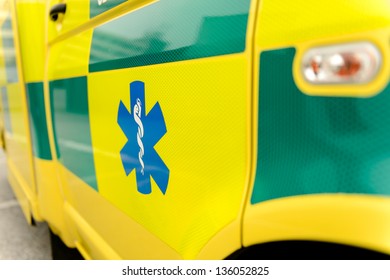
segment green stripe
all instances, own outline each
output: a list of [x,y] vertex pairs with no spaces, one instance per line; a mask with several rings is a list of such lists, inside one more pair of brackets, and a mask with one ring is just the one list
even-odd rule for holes
[[41,159],[50,160],[52,159],[49,142],[48,132],[46,118],[43,84],[42,82],[38,82],[34,83],[26,83],[26,92],[28,108],[30,125],[31,129],[33,149],[34,156],[35,156]]
[[7,53],[4,58],[5,60],[6,78],[8,83],[14,83],[18,82],[18,76],[16,62],[16,56],[14,42],[13,32],[11,20],[10,16],[8,15],[1,29],[2,29],[2,39],[3,49],[8,52]]
[[56,147],[59,158],[63,165],[97,191],[97,185],[92,148],[89,117],[87,83],[87,77],[72,78],[52,81],[49,83],[51,100],[51,106]]
[[89,71],[92,72],[148,65],[178,61],[244,52],[245,48],[246,33],[250,0],[231,1],[221,0],[210,1],[206,0],[164,0],[137,10],[98,27],[94,30],[90,56]]
[[90,0],[90,18],[92,18],[113,8],[127,1],[128,0]]
[[295,48],[284,49],[264,52],[261,55],[259,99],[258,161],[254,188],[251,199],[252,204],[272,199],[305,194],[338,193],[390,195],[390,84],[378,95],[371,98],[352,98],[318,97],[305,95],[297,88],[292,75]]
[[7,88],[5,87],[1,87],[1,95],[2,107],[4,118],[4,125],[5,131],[9,132],[7,133],[12,133],[12,128],[10,114],[9,108],[8,95]]

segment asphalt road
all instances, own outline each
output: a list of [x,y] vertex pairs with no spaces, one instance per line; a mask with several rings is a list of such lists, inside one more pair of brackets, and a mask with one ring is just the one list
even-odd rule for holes
[[5,155],[0,148],[0,260],[40,260],[51,259],[49,232],[46,223],[38,223],[37,226],[29,226],[24,217],[6,177],[7,172]]

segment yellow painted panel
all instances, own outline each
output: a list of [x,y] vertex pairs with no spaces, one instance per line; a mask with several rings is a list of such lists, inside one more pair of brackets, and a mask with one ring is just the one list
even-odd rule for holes
[[25,82],[39,82],[43,81],[44,75],[44,69],[45,53],[46,49],[45,44],[45,21],[48,16],[46,13],[46,0],[20,0],[16,2],[19,36],[23,66],[23,71]]
[[90,50],[90,46],[92,38],[92,29],[83,33],[79,34],[64,41],[60,43],[50,46],[49,51],[50,55],[48,67],[48,79],[50,80],[73,77],[82,76],[86,76],[88,72],[88,65]]
[[49,225],[53,232],[61,236],[63,241],[70,246],[74,246],[74,240],[70,234],[70,232],[64,218],[64,205],[65,201],[59,184],[59,180],[57,168],[57,163],[53,161],[34,158],[34,164],[36,177],[37,191],[37,198],[40,212],[43,218]]
[[[239,54],[206,59],[195,60],[90,74],[88,78],[91,131],[99,193],[120,209],[174,249],[184,258],[194,258],[213,235],[239,217],[241,202],[245,190],[247,163],[248,125],[247,120],[249,88],[247,58],[244,54]],[[146,114],[158,101],[162,109],[168,132],[154,147],[170,170],[168,189],[165,197],[152,180],[152,195],[143,195],[137,192],[135,172],[130,173],[127,177],[123,168],[119,152],[126,143],[127,139],[117,123],[117,117],[120,100],[130,108],[130,99],[129,84],[138,80],[145,82]]]
[[210,239],[201,250],[196,257],[196,259],[205,260],[219,260],[224,259],[228,256],[242,247],[241,243],[241,239],[236,238],[239,236],[241,237],[241,219],[236,219],[231,223],[226,226]]
[[279,46],[288,46],[302,41],[361,32],[386,27],[390,25],[390,2],[386,0],[379,0],[363,1],[357,0],[341,1],[335,0],[317,1],[310,3],[304,0],[287,1],[281,0],[260,0],[259,19],[257,23],[257,29],[255,43],[263,48],[273,48]]
[[[3,86],[7,84],[6,77],[5,58],[3,44],[3,40],[0,40],[0,86]],[[2,98],[0,98],[0,147],[4,147],[5,143],[4,138],[4,124],[3,120],[4,118],[3,111]],[[8,8],[8,4],[7,1],[1,0],[0,3],[0,27],[1,27],[2,27],[6,18]],[[0,28],[0,39],[1,38],[5,37],[4,36],[2,29],[3,28]]]
[[69,228],[72,232],[76,245],[86,258],[101,259],[116,259],[120,258],[125,259],[180,259],[180,257],[175,251],[117,208],[115,207],[89,186],[67,169],[59,164],[59,170],[65,180],[61,182],[65,185],[69,183],[68,188],[71,193],[76,193],[76,196],[72,196],[66,203],[66,214]]
[[2,109],[2,105],[0,100],[0,148],[4,149],[5,145],[4,136],[4,126],[2,118],[3,118],[2,113],[3,115]]
[[277,199],[253,205],[248,205],[244,222],[244,247],[265,242],[285,240],[311,240],[338,243],[375,250],[390,254],[390,226],[388,222],[390,218],[390,199],[376,196],[335,194],[337,195],[310,195]]
[[[3,40],[0,40],[0,86],[2,86],[6,85],[7,82],[6,77],[5,58],[5,56],[3,44]],[[0,27],[3,25],[5,18],[1,17],[0,18]],[[0,38],[3,38],[4,35],[1,27],[0,30]]]
[[13,161],[8,156],[7,158],[8,175],[7,178],[11,186],[20,206],[23,213],[28,223],[31,224],[32,219],[31,218],[31,210],[30,203],[31,193],[28,188],[26,183],[23,181],[23,177],[20,174],[18,169],[15,165]]
[[[7,93],[8,106],[9,112],[8,116],[10,129],[5,134],[5,141],[7,145],[6,155],[9,168],[9,172],[8,176],[27,219],[30,223],[32,214],[38,221],[40,218],[35,193],[35,186],[32,162],[32,152],[30,144],[30,135],[25,92],[23,85],[23,75],[21,69],[21,62],[19,44],[18,27],[17,22],[15,17],[16,13],[13,1],[4,1],[0,3],[1,11],[1,22],[4,26],[4,20],[10,17],[12,28],[8,27],[6,33],[2,34],[2,39],[6,39],[10,42],[6,49],[2,48],[2,56],[9,57],[10,60],[15,60],[10,69],[13,77],[8,77],[8,79],[16,82],[5,84],[7,82],[5,78],[8,73],[4,73],[5,62],[3,57],[2,65],[1,82],[4,87],[3,92]],[[13,42],[14,49],[11,48]]]
[[7,17],[9,12],[10,6],[9,0],[0,0],[0,12],[1,10],[0,17],[0,25],[1,27]]
[[22,91],[19,84],[10,84],[7,88],[7,92],[9,105],[9,109],[11,121],[11,133],[6,132],[5,136],[7,145],[7,157],[12,160],[19,171],[24,182],[31,188],[33,185],[32,172],[29,155],[30,155],[29,140],[27,133],[27,129],[25,121],[26,104],[22,95]]

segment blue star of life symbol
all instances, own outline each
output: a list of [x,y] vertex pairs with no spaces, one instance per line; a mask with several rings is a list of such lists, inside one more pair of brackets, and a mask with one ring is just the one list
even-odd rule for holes
[[145,90],[144,83],[140,81],[135,81],[130,84],[130,112],[121,100],[120,102],[118,112],[117,122],[128,139],[128,140],[120,152],[122,163],[127,176],[135,169],[136,174],[137,190],[143,194],[150,194],[152,190],[150,177],[152,177],[163,194],[166,193],[169,177],[169,170],[154,148],[156,144],[167,132],[165,121],[161,108],[158,101],[146,116],[145,106]]

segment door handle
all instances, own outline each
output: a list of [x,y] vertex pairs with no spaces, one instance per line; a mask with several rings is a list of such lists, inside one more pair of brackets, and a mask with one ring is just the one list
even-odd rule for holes
[[59,3],[51,7],[50,12],[50,19],[55,22],[58,18],[60,14],[65,14],[66,10],[66,4],[64,3]]

